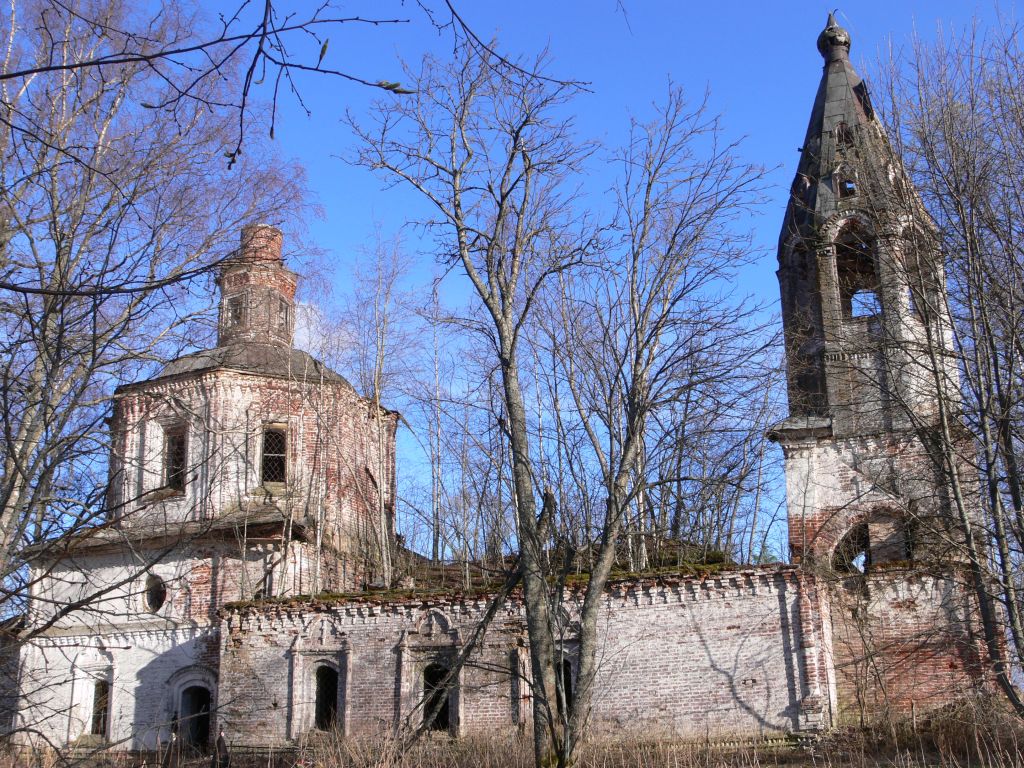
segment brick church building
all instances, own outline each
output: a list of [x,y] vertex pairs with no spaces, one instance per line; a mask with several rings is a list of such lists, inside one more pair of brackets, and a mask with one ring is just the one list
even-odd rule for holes
[[[393,536],[396,414],[376,407],[339,375],[293,346],[295,276],[282,261],[280,231],[258,224],[243,230],[239,252],[221,268],[218,345],[168,363],[154,378],[118,389],[114,396],[109,510],[116,523],[29,561],[39,576],[30,621],[43,622],[81,595],[104,587],[103,599],[63,616],[21,651],[16,725],[29,737],[61,745],[108,743],[122,749],[153,749],[175,737],[201,748],[222,725],[235,744],[269,748],[295,744],[319,729],[359,736],[417,722],[422,706],[487,608],[488,598],[453,595],[402,599],[360,590],[373,579]],[[921,440],[940,412],[936,366],[950,366],[948,320],[943,311],[942,265],[915,196],[872,108],[867,87],[849,63],[849,35],[831,17],[817,44],[825,62],[779,242],[779,275],[788,367],[789,416],[770,432],[784,451],[792,563],[610,582],[599,626],[602,640],[591,727],[597,731],[692,738],[764,738],[936,707],[979,686],[985,656],[974,630],[974,602],[957,558],[948,487]],[[531,714],[524,607],[510,598],[448,690],[435,726],[456,735],[520,730]],[[571,685],[574,647],[571,629],[562,641],[565,672]]]

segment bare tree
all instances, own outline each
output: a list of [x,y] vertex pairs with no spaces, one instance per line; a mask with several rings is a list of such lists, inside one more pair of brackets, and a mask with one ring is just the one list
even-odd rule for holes
[[[1024,164],[1020,138],[1024,133],[1024,102],[1021,95],[1024,65],[1019,26],[1004,26],[984,33],[977,23],[971,29],[943,37],[932,46],[918,41],[901,57],[885,65],[887,119],[910,178],[921,195],[923,209],[914,198],[894,201],[918,233],[903,268],[911,286],[912,304],[929,333],[915,353],[929,355],[933,378],[926,384],[939,392],[939,428],[927,433],[934,460],[948,483],[963,536],[958,548],[969,565],[980,609],[987,648],[998,680],[1019,713],[1024,707],[1011,681],[1005,649],[1018,667],[1024,662],[1024,617],[1020,600],[1024,513],[1020,468],[1024,420],[1024,379],[1021,375],[1024,349],[1024,255],[1021,225],[1024,203],[1018,183]],[[941,273],[919,268],[926,253],[937,250],[945,257]],[[950,366],[941,351],[952,347],[954,359]],[[945,279],[949,293],[935,288]]]
[[[727,280],[749,254],[749,243],[732,230],[735,220],[756,198],[761,172],[735,160],[735,144],[721,143],[719,127],[702,104],[690,111],[676,90],[653,124],[634,126],[634,138],[619,157],[623,171],[615,222],[605,227],[602,239],[580,236],[570,179],[579,170],[587,148],[572,140],[569,122],[558,118],[569,90],[508,69],[467,47],[456,65],[446,68],[429,59],[415,80],[417,97],[407,103],[380,105],[374,125],[352,124],[364,143],[359,162],[421,192],[434,206],[443,262],[460,266],[481,304],[460,322],[486,339],[502,391],[498,409],[489,411],[508,441],[516,543],[528,619],[533,689],[535,759],[569,765],[587,721],[596,666],[597,622],[604,591],[631,508],[646,521],[646,493],[663,482],[651,478],[646,458],[678,435],[678,402],[685,391],[710,405],[692,410],[694,421],[714,408],[724,430],[729,403],[747,402],[754,388],[746,375],[766,343],[761,329],[752,320],[753,308],[728,300]],[[568,686],[564,669],[571,622],[578,625],[578,686]],[[564,577],[579,564],[585,558],[586,584],[578,604],[566,591]],[[488,444],[491,466],[503,467]],[[742,487],[747,480],[723,479]]]
[[[558,357],[563,386],[572,399],[571,419],[586,436],[585,462],[592,465],[601,496],[593,530],[584,531],[582,545],[592,552],[587,583],[578,608],[578,668],[576,688],[569,691],[558,676],[559,713],[565,726],[558,764],[568,765],[587,722],[597,668],[598,620],[606,584],[631,518],[640,533],[637,544],[643,550],[650,492],[675,478],[651,473],[647,460],[699,420],[715,421],[714,436],[722,439],[747,413],[734,407],[752,397],[757,359],[769,337],[753,320],[754,308],[729,297],[728,282],[750,255],[749,240],[734,229],[734,221],[756,201],[762,172],[737,160],[735,144],[723,142],[717,119],[708,113],[706,100],[690,108],[680,90],[672,88],[652,123],[634,122],[626,148],[616,157],[623,174],[616,190],[617,213],[597,264],[560,275],[560,290],[547,324],[549,349]],[[569,546],[559,548],[566,553],[563,574],[573,567],[574,554]],[[740,476],[720,477],[723,484],[743,487]],[[674,406],[685,399],[696,404],[688,413]]]
[[[0,426],[3,436],[0,493],[0,613],[5,619],[24,611],[31,573],[23,566],[22,551],[30,544],[37,558],[60,551],[59,538],[109,527],[122,511],[107,504],[110,438],[105,422],[113,387],[139,378],[201,339],[185,333],[185,323],[208,316],[212,268],[236,249],[239,228],[253,220],[279,221],[302,208],[302,177],[295,168],[255,151],[229,172],[220,160],[233,132],[234,116],[208,107],[220,98],[213,82],[197,86],[207,103],[181,104],[174,114],[141,109],[138,102],[167,95],[169,85],[143,61],[79,68],[75,64],[102,56],[111,39],[105,30],[125,20],[118,4],[90,6],[99,21],[90,25],[73,13],[57,14],[48,2],[13,6],[19,15],[8,31],[2,72],[32,73],[1,80],[0,181],[4,189],[0,244],[0,356]],[[87,585],[75,599],[54,609],[47,623],[19,636],[19,643],[122,584]],[[168,13],[150,28],[152,35],[172,38],[185,34],[184,21]]]
[[571,121],[559,115],[572,89],[529,74],[541,66],[512,68],[485,55],[472,46],[462,44],[455,62],[447,66],[428,58],[415,78],[416,97],[404,102],[379,105],[374,126],[352,125],[364,143],[359,162],[417,190],[432,203],[437,217],[431,221],[442,241],[442,259],[459,265],[483,307],[482,317],[469,319],[493,350],[500,374],[507,433],[510,446],[520,568],[526,605],[534,688],[534,745],[538,766],[548,751],[553,723],[547,716],[547,703],[555,700],[554,652],[550,629],[552,620],[544,560],[545,529],[552,514],[553,497],[547,494],[543,512],[538,497],[520,365],[521,336],[538,293],[548,278],[579,262],[584,246],[570,231],[572,213],[564,182],[577,169],[585,153],[571,135]]

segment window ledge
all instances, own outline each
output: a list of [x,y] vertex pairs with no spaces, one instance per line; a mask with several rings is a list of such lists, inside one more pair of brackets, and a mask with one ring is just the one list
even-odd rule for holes
[[175,498],[183,498],[186,493],[182,490],[166,487],[161,487],[148,492],[143,495],[141,499],[143,504],[148,504]]
[[265,482],[253,489],[251,495],[278,496],[287,496],[290,488],[286,482]]

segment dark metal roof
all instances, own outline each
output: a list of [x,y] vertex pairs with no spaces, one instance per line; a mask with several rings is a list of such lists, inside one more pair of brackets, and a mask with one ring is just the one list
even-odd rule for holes
[[[259,375],[313,382],[326,381],[342,384],[351,389],[351,385],[345,378],[305,352],[282,344],[246,342],[204,350],[178,358],[168,363],[151,381],[164,378],[221,369],[235,370]],[[148,382],[140,382],[129,386],[137,386]]]
[[[892,182],[887,170],[897,167],[886,135],[874,112],[866,83],[854,69],[849,59],[850,37],[830,13],[826,26],[816,42],[824,60],[824,71],[814,100],[779,244],[784,245],[795,235],[813,239],[821,224],[837,214],[855,207],[863,211],[884,210],[884,201],[868,199],[891,194]],[[859,194],[857,200],[842,200],[837,185],[838,174],[848,173],[858,180]]]
[[[156,523],[143,517],[144,524],[119,525],[115,523],[83,529],[62,537],[37,543],[24,548],[20,554],[27,559],[59,560],[84,551],[113,546],[122,547],[130,543],[136,546],[145,545],[151,548],[158,548],[172,542],[188,542],[225,534],[235,535],[244,530],[254,536],[257,530],[269,530],[283,534],[285,523],[289,521],[289,515],[274,504],[265,504],[242,510],[234,510],[211,519]],[[309,521],[295,517],[291,522],[291,536],[302,540],[305,536]]]

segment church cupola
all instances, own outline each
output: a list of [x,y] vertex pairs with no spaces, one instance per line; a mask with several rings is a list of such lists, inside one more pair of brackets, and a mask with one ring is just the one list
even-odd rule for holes
[[[850,37],[831,14],[816,43],[825,62],[780,235],[778,258],[787,363],[787,379],[791,416],[827,420],[836,435],[886,431],[906,422],[906,413],[935,403],[923,383],[928,378],[919,361],[921,339],[942,339],[941,263],[931,224],[910,185],[875,114],[866,84],[849,63]],[[931,313],[920,312],[926,304]]]
[[282,253],[283,236],[281,230],[266,224],[256,224],[243,227],[239,250],[223,263],[218,279],[221,294],[218,333],[218,346],[223,347],[242,342],[270,342],[291,346],[293,341],[294,321],[294,304],[297,276],[284,265]]

